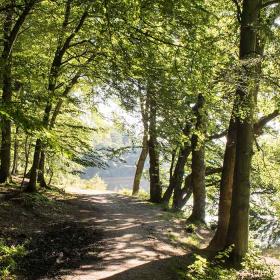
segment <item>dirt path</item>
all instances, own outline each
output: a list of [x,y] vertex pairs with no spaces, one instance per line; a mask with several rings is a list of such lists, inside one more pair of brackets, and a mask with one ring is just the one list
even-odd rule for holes
[[100,193],[89,191],[82,191],[73,203],[80,208],[80,218],[82,222],[91,223],[103,230],[104,234],[104,247],[101,254],[101,260],[97,262],[93,263],[82,262],[80,268],[72,272],[68,276],[64,276],[64,280],[85,280],[89,279],[94,280],[108,279],[121,280],[119,279],[134,280],[139,279],[143,280],[148,279],[173,280],[177,279],[175,269],[175,267],[184,265],[190,259],[186,251],[175,246],[168,236],[172,230],[185,235],[183,225],[169,221],[166,217],[164,212],[154,206],[142,201],[110,192]]

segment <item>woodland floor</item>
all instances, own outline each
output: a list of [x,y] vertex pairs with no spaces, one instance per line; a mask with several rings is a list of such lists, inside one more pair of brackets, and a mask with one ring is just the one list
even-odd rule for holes
[[0,237],[8,239],[11,244],[18,244],[28,241],[28,252],[26,256],[21,262],[21,268],[18,279],[34,279],[97,280],[105,279],[118,280],[174,280],[178,279],[178,269],[183,268],[193,260],[194,245],[204,246],[211,236],[211,232],[203,229],[196,233],[186,233],[184,221],[169,213],[163,211],[158,207],[144,201],[111,192],[101,192],[90,190],[70,189],[70,194],[47,193],[47,199],[45,194],[39,194],[34,198],[13,190],[5,191],[0,190]]

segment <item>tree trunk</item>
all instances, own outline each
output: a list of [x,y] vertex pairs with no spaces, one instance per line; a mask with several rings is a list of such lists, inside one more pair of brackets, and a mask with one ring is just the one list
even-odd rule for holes
[[191,152],[191,147],[187,141],[181,149],[180,149],[178,158],[174,171],[172,179],[170,182],[171,185],[174,190],[174,194],[173,199],[172,208],[175,212],[181,210],[183,197],[182,186],[185,166],[187,159]]
[[[2,90],[2,106],[9,112],[11,108],[12,94],[12,88],[11,49],[10,33],[12,28],[12,17],[13,13],[12,9],[9,9],[6,14],[6,17],[3,24],[3,50],[1,60],[1,68]],[[1,143],[0,166],[0,183],[5,183],[8,179],[10,175],[11,153],[11,121],[8,116],[2,115],[1,118],[1,135],[2,139]]]
[[145,163],[148,153],[148,137],[147,133],[144,132],[144,134],[142,142],[142,148],[141,153],[138,160],[137,164],[134,178],[132,195],[136,195],[139,193],[140,183]]
[[143,132],[142,149],[137,164],[134,178],[132,195],[136,195],[139,193],[140,183],[145,163],[148,153],[148,133],[149,135],[148,126],[148,119],[147,102],[147,98],[141,98],[140,96],[140,103],[142,119],[143,126],[144,130]]
[[197,119],[196,124],[196,130],[192,137],[192,164],[191,166],[192,170],[191,181],[191,185],[193,189],[193,207],[191,216],[188,218],[188,222],[198,224],[205,223],[205,213],[206,201],[205,178],[205,162],[204,158],[205,154],[204,140],[199,136],[205,134],[205,118],[203,110],[204,105],[205,101],[203,95],[199,94],[197,103],[194,109],[195,114]]
[[27,192],[36,192],[37,190],[37,171],[39,166],[41,149],[42,143],[40,139],[37,139],[34,151],[33,162],[30,175],[30,180],[27,186],[26,191]]
[[159,153],[157,140],[156,123],[156,103],[155,96],[151,96],[150,97],[151,93],[149,93],[148,98],[149,114],[150,112],[149,119],[150,123],[149,128],[149,136],[148,145],[150,164],[149,170],[150,180],[150,201],[156,203],[160,203],[161,201],[162,188],[160,180],[159,167]]
[[38,181],[41,187],[43,188],[47,188],[47,184],[45,180],[45,152],[42,147],[41,153],[40,156],[40,160],[38,168]]
[[[184,174],[184,170],[186,162],[188,157],[191,152],[191,146],[187,140],[184,144],[183,142],[183,147],[180,147],[179,152],[178,158],[172,176],[170,176],[169,185],[165,193],[164,193],[162,201],[164,205],[168,205],[172,195],[173,191],[174,191],[173,201],[172,206],[173,211],[177,211],[181,209],[183,205],[182,204],[183,196],[182,190],[182,186]],[[183,134],[187,137],[191,136],[190,135],[191,126],[190,123],[186,123],[185,127],[183,130]]]
[[220,188],[219,206],[218,215],[218,223],[216,232],[208,247],[210,250],[217,251],[221,250],[225,247],[225,243],[227,234],[230,215],[231,202],[232,198],[232,189],[234,169],[235,161],[236,139],[236,129],[235,124],[233,116],[230,122],[227,137],[227,141],[226,146],[223,163],[223,168],[221,177]]
[[[13,7],[7,8],[6,13],[3,24],[3,49],[1,59],[2,99],[2,105],[8,112],[11,110],[12,102],[12,58],[13,46],[16,41],[21,28],[26,18],[35,4],[37,0],[31,0],[31,1],[24,3],[22,11],[14,20],[14,12]],[[11,155],[11,121],[9,117],[1,115],[1,120],[2,123],[1,128],[1,135],[2,139],[1,143],[0,166],[0,183],[3,183],[7,181],[10,175]],[[13,25],[13,20],[15,22]]]
[[254,60],[256,56],[256,49],[259,11],[261,4],[261,0],[244,0],[241,22],[240,43],[240,58],[243,62],[243,72],[240,77],[240,84],[237,89],[236,93],[236,97],[238,101],[236,108],[236,158],[234,170],[233,185],[232,200],[229,224],[226,243],[227,246],[234,245],[231,255],[231,259],[233,263],[239,265],[248,250],[249,218],[250,184],[251,161],[253,153],[253,140],[254,134],[253,130],[254,126],[253,119],[256,99],[254,87],[254,76],[256,69]]
[[[40,160],[42,148],[42,141],[41,139],[37,139],[34,151],[33,163],[30,172],[30,179],[27,191],[32,192],[36,191],[37,190],[36,186],[37,182],[38,170],[40,164]],[[43,120],[43,125],[46,129],[48,126],[48,125],[50,117],[50,113],[52,108],[52,104],[48,101],[46,106],[45,109]]]
[[19,145],[18,136],[17,134],[19,133],[19,127],[16,127],[15,135],[14,140],[14,147],[13,164],[11,174],[13,175],[17,175],[18,171],[18,149]]
[[23,176],[21,184],[21,188],[23,187],[25,178],[26,178],[27,171],[29,160],[30,151],[31,145],[32,144],[28,143],[29,138],[27,134],[24,147],[25,149],[25,164]]

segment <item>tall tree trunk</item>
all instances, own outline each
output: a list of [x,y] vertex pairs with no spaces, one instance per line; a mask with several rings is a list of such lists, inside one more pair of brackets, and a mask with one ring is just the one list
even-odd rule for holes
[[249,220],[250,182],[251,161],[253,153],[253,149],[254,125],[253,121],[256,99],[254,87],[255,66],[256,48],[257,39],[259,10],[261,6],[261,0],[243,0],[243,7],[241,19],[240,46],[240,58],[243,62],[243,72],[240,78],[240,84],[237,89],[236,93],[236,97],[238,101],[236,108],[236,158],[234,170],[232,200],[229,224],[227,235],[226,246],[234,245],[231,255],[232,262],[239,265],[248,250]]
[[140,183],[145,163],[148,153],[148,132],[149,134],[148,127],[148,119],[147,102],[144,98],[140,98],[140,102],[141,110],[142,120],[144,131],[143,130],[142,149],[137,164],[134,178],[132,195],[136,195],[139,193]]
[[224,157],[223,164],[223,168],[221,177],[220,188],[219,204],[218,217],[218,223],[216,232],[208,247],[211,250],[218,251],[224,248],[227,235],[228,227],[230,216],[230,212],[232,196],[232,189],[234,169],[235,161],[236,139],[236,129],[235,124],[234,117],[231,118],[228,130],[226,147]]
[[13,175],[17,175],[18,171],[18,153],[19,141],[18,139],[19,127],[16,127],[14,141],[14,149],[13,160],[13,164],[11,174]]
[[[60,99],[54,111],[53,118],[54,119],[50,119],[50,113],[52,109],[53,103],[53,98],[55,94],[56,88],[57,78],[59,77],[64,55],[71,46],[71,43],[83,26],[88,16],[88,11],[85,9],[78,21],[73,31],[65,39],[65,33],[67,29],[71,12],[72,0],[67,0],[65,4],[65,8],[64,19],[62,23],[62,27],[60,37],[59,35],[58,43],[53,59],[49,75],[48,90],[49,97],[46,105],[42,124],[45,129],[51,129],[54,124],[56,118],[58,114],[63,101],[64,100]],[[37,139],[36,143],[40,143],[37,150],[35,148],[34,155],[34,161],[31,169],[30,180],[30,184],[35,186],[36,190],[37,175],[37,171],[39,167],[40,163],[40,156],[43,145],[42,141],[39,139]],[[63,95],[66,96],[69,92],[73,86],[78,80],[81,74],[79,70],[71,81],[69,85],[65,88]],[[87,61],[88,62],[92,61],[96,55],[92,55]],[[44,155],[40,166],[44,167]],[[34,189],[32,185],[30,189]],[[39,150],[39,155],[37,154]],[[42,171],[42,176],[44,173]]]
[[144,134],[142,142],[142,148],[141,153],[138,160],[137,164],[134,178],[132,195],[136,195],[139,193],[140,183],[144,167],[145,163],[148,153],[148,137],[147,133],[144,132]]
[[[42,149],[42,141],[41,139],[37,139],[34,151],[33,163],[30,172],[30,180],[27,188],[26,191],[30,192],[34,192],[38,189],[36,188],[37,182],[38,170],[40,162],[40,158]],[[50,117],[50,113],[52,108],[52,104],[48,101],[47,106],[46,104],[43,120],[43,125],[46,129],[48,126],[49,121]]]
[[161,201],[162,188],[160,180],[159,167],[159,149],[157,139],[156,116],[157,110],[156,106],[157,106],[155,98],[155,96],[151,96],[151,92],[150,91],[148,95],[149,117],[149,136],[148,145],[150,164],[149,170],[150,180],[150,201],[156,203],[160,203]]
[[[6,9],[6,13],[3,24],[3,49],[1,57],[2,100],[2,106],[5,107],[8,112],[10,111],[12,104],[12,60],[13,46],[16,41],[21,28],[26,18],[35,4],[37,0],[32,0],[24,2],[22,12],[18,15],[16,15],[16,19],[12,19],[15,14],[13,9],[13,5]],[[10,175],[11,155],[11,121],[9,117],[5,116],[1,116],[1,135],[2,139],[1,143],[0,166],[0,183],[3,183],[7,181]]]
[[205,113],[203,109],[205,101],[203,95],[199,94],[197,103],[194,109],[195,114],[197,119],[196,124],[196,130],[193,134],[192,139],[192,166],[191,164],[192,171],[191,180],[191,184],[193,191],[193,204],[192,213],[190,217],[188,218],[188,222],[198,224],[205,223],[205,213],[206,201],[205,178],[205,162],[204,158],[205,154],[205,145],[204,140],[200,135],[205,135]]
[[[3,50],[1,60],[1,68],[2,90],[2,104],[9,113],[11,108],[12,94],[12,85],[11,46],[10,35],[12,28],[12,18],[13,12],[10,8],[6,13],[6,17],[3,24]],[[7,181],[10,175],[11,151],[11,121],[9,117],[2,115],[1,118],[1,135],[2,139],[1,143],[0,164],[0,183],[3,183]]]
[[[213,238],[210,243],[208,247],[209,250],[216,251],[222,250],[225,246],[229,223],[232,198],[233,179],[236,153],[236,128],[234,112],[237,105],[235,103],[228,130],[227,141],[224,157],[223,169],[221,178],[220,189],[219,209],[218,214],[218,220],[217,229]],[[277,116],[278,112],[274,112],[266,118],[267,117],[262,118],[258,123],[254,124],[254,133],[257,137],[259,135],[262,128],[268,121]],[[265,38],[260,37],[256,44],[256,52],[261,58],[264,53],[265,42]],[[256,66],[256,78],[260,77],[262,70],[262,64],[260,59]],[[254,94],[255,102],[257,102],[257,96],[259,89],[259,81],[255,81]]]

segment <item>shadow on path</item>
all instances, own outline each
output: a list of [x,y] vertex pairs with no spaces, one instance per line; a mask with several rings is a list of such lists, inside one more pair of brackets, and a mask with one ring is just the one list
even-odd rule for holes
[[80,221],[92,224],[98,229],[102,230],[103,236],[102,240],[103,246],[100,254],[101,260],[93,263],[88,260],[81,260],[80,268],[74,271],[69,275],[62,279],[80,279],[85,280],[90,279],[94,280],[109,279],[161,279],[159,280],[177,279],[177,274],[176,269],[186,267],[193,259],[191,254],[187,251],[180,248],[174,240],[170,239],[170,232],[177,232],[186,235],[183,224],[175,223],[166,219],[165,213],[159,207],[137,199],[124,196],[114,193],[102,193],[100,194],[82,194],[68,202],[79,208],[79,217]]

